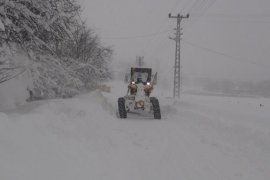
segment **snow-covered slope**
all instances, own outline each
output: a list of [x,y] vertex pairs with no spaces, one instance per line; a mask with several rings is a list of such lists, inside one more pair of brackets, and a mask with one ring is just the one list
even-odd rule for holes
[[125,120],[116,118],[116,99],[125,93],[125,84],[115,83],[111,93],[107,94],[98,92],[82,95],[72,99],[43,101],[30,103],[15,110],[0,113],[0,180],[82,180],[86,179],[101,180],[177,180],[181,179],[188,180],[226,180],[230,179],[257,180],[268,180],[270,176],[270,114],[269,110],[270,104],[270,99],[240,98],[233,98],[208,96],[183,95],[181,102],[176,102],[172,99],[166,98],[165,91],[159,90],[156,95],[164,95],[160,98],[163,120],[156,120],[139,116],[131,117]]

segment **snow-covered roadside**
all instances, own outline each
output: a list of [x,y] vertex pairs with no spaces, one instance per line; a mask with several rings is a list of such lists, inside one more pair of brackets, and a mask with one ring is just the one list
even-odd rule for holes
[[104,111],[102,107],[102,100],[97,92],[90,95],[81,96],[73,99],[61,100],[53,100],[41,102],[37,102],[23,107],[15,111],[5,114],[1,112],[0,119],[1,124],[0,129],[0,142],[1,146],[0,155],[0,179],[82,179],[93,176],[98,177],[99,173],[103,172],[102,168],[98,165],[101,161],[102,157],[98,157],[99,153],[107,149],[107,133],[102,132],[100,128],[106,131],[106,125],[110,126],[110,113]]
[[[112,83],[112,90],[110,94],[95,92],[79,96],[72,99],[43,101],[31,103],[13,111],[0,113],[0,179],[40,180],[55,179],[72,180],[76,179],[119,180],[162,180],[166,179],[175,180],[183,179],[196,180],[218,180],[237,179],[252,180],[256,179],[265,180],[270,179],[270,134],[269,111],[270,99],[214,97],[183,95],[180,103],[164,97],[159,98],[164,118],[160,120],[154,120],[146,118],[117,119],[115,115],[116,105],[116,100],[119,96],[123,96],[126,90],[120,83]],[[156,94],[158,96],[162,94],[162,89]],[[265,105],[260,108],[259,104]]]
[[[0,94],[0,112],[12,109],[14,109],[19,106],[25,104],[30,95],[27,89],[32,87],[32,79],[30,71],[27,67],[29,66],[30,62],[29,63],[29,58],[22,54],[20,55],[15,55],[15,53],[7,47],[5,47],[6,51],[2,55],[0,61],[1,67]],[[1,64],[2,61],[3,64]]]
[[29,93],[27,90],[28,87],[30,83],[28,82],[31,80],[29,80],[27,72],[24,73],[15,78],[0,84],[0,111],[5,110],[12,109],[16,108],[16,107],[26,103],[26,99],[29,98]]

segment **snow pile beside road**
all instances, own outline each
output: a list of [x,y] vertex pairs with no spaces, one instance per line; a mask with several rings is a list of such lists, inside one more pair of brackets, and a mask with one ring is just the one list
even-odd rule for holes
[[28,74],[26,72],[22,74],[13,79],[10,80],[3,83],[0,83],[0,111],[17,108],[16,107],[18,106],[26,103],[26,99],[29,98],[29,93],[27,90],[29,83],[30,82]]
[[[270,148],[270,132],[269,111],[270,99],[236,98],[228,98],[224,97],[183,95],[180,103],[164,97],[159,97],[162,111],[166,118],[159,120],[146,118],[116,119],[115,112],[117,108],[116,100],[126,90],[116,83],[112,85],[112,94],[103,94],[96,92],[79,96],[72,99],[32,102],[13,111],[0,113],[0,179],[41,180],[55,179],[74,180],[94,179],[103,180],[162,180],[166,179],[175,180],[183,179],[198,180],[218,180],[239,179],[252,180],[256,179],[265,180],[270,179],[270,160],[269,156]],[[260,102],[264,106],[259,106]]]
[[[101,105],[102,100],[99,93],[92,93],[94,94],[81,96],[77,98],[65,100],[54,100],[39,102],[35,102],[8,114],[0,113],[0,144],[1,148],[0,153],[0,179],[31,179],[35,180],[60,179],[84,179],[92,176],[97,178],[99,171],[103,172],[99,165],[101,157],[99,157],[99,151],[107,148],[110,146],[105,140],[109,135],[103,132],[109,124],[110,114],[104,111]],[[100,168],[95,168],[96,165]],[[108,121],[108,124],[104,123]]]

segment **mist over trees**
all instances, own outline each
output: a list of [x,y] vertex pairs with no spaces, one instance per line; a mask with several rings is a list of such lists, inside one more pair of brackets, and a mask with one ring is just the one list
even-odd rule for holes
[[[97,84],[109,78],[110,74],[109,64],[111,59],[112,53],[111,49],[102,45],[98,36],[89,28],[85,24],[80,18],[81,8],[75,0],[0,0],[0,80],[3,82],[13,77],[18,73],[25,71],[29,72],[33,80],[32,87],[29,87],[32,92],[34,97],[41,98],[68,97],[78,93],[83,90],[90,90],[96,87]],[[28,63],[22,62],[23,56],[27,57]]]

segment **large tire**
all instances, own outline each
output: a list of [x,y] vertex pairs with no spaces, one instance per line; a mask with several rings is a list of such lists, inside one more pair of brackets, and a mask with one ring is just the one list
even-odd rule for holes
[[150,101],[152,104],[153,105],[153,109],[154,119],[161,119],[161,116],[159,103],[158,99],[154,97],[150,97]]
[[119,117],[122,118],[127,118],[127,112],[125,108],[125,99],[122,97],[118,99],[118,105]]

